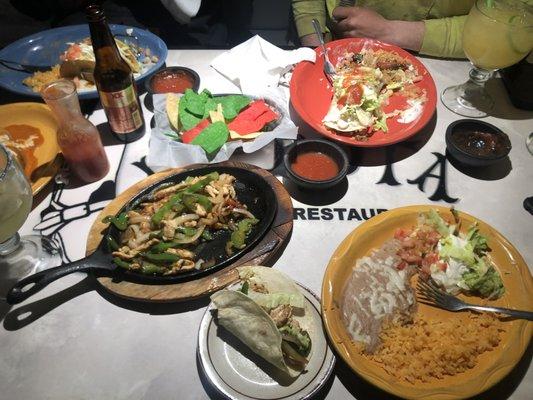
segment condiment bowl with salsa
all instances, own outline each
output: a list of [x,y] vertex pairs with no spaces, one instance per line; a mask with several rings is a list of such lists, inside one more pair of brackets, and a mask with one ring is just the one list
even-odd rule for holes
[[200,76],[193,70],[185,67],[177,66],[167,67],[160,70],[153,74],[145,83],[147,92],[152,94],[169,93],[184,93],[186,89],[191,89],[195,91],[198,91],[200,84]]
[[454,122],[449,125],[446,132],[446,144],[449,152],[456,160],[465,165],[475,167],[480,167],[494,164],[506,158],[511,149],[511,143],[508,136],[497,127],[487,122],[470,119],[462,119]]
[[342,181],[345,177],[347,173],[349,164],[348,158],[344,150],[336,144],[325,140],[302,140],[294,143],[289,147],[284,156],[284,165],[287,172],[287,177],[297,185],[305,189],[325,189],[334,186]]

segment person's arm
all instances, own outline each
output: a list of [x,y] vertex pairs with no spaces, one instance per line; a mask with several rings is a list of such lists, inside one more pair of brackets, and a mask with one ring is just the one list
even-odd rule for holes
[[292,4],[294,19],[300,40],[301,44],[304,46],[312,46],[314,47],[319,45],[318,39],[314,33],[313,27],[311,21],[315,18],[319,21],[323,29],[326,29],[326,0],[292,0]]
[[425,25],[425,33],[420,50],[420,54],[442,57],[461,58],[465,58],[462,45],[462,38],[464,25],[467,15],[446,18],[434,19],[424,21]]
[[406,21],[388,20],[376,12],[370,9],[359,7],[336,7],[333,11],[333,18],[337,21],[333,26],[334,31],[341,37],[363,37],[375,39],[390,43],[409,50],[419,51],[422,46],[425,30],[425,25],[423,21]]

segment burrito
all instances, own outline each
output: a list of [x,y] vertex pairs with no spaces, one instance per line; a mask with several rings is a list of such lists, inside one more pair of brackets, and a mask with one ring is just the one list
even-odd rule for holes
[[235,336],[253,351],[268,362],[292,377],[298,376],[305,368],[311,355],[312,347],[310,332],[314,329],[308,303],[298,287],[288,276],[276,270],[270,268],[257,266],[238,268],[241,282],[236,290],[224,289],[212,295],[211,299],[217,312],[217,322]]

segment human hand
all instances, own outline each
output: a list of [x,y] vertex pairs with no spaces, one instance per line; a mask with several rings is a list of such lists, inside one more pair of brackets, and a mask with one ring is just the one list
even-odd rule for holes
[[376,12],[370,9],[359,7],[336,7],[332,13],[334,21],[332,27],[333,31],[340,37],[363,37],[382,40],[386,34],[389,21]]
[[337,36],[344,37],[361,37],[374,39],[393,44],[406,49],[418,51],[420,50],[425,32],[425,23],[422,21],[408,21],[388,20],[373,10],[361,7],[336,7],[333,11],[332,15],[334,20],[332,27]]

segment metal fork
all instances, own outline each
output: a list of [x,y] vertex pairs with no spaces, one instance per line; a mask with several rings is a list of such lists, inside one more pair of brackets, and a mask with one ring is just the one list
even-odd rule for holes
[[29,65],[23,64],[13,61],[6,60],[0,59],[0,64],[6,68],[16,71],[31,74],[35,72],[41,72],[51,70],[52,66],[43,66]]
[[332,85],[333,81],[333,77],[337,74],[335,68],[329,59],[327,49],[325,45],[321,27],[320,23],[317,19],[313,19],[312,22],[314,29],[323,50],[324,66],[324,71],[327,78]]
[[466,303],[456,297],[446,293],[437,287],[431,282],[427,282],[419,278],[417,288],[422,301],[450,311],[458,311],[468,309],[476,311],[486,311],[499,313],[509,315],[516,318],[529,320],[533,320],[533,312],[516,310],[512,309],[488,306],[482,306]]

